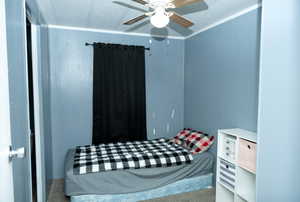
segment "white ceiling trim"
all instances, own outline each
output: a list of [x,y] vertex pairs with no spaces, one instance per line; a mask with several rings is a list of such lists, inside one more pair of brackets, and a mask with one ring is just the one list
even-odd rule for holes
[[[48,24],[50,25],[42,25],[50,28],[61,29],[72,30],[83,31],[87,31],[103,33],[117,34],[126,35],[138,36],[147,37],[151,37],[166,38],[166,37],[166,36],[157,35],[153,35],[142,33],[127,32],[110,30],[100,29],[89,28],[79,27],[68,26],[58,25]],[[239,17],[252,11],[261,7],[261,3],[258,3],[230,16],[222,19],[190,35],[186,37],[174,36],[168,36],[167,38],[169,39],[173,39],[184,40],[192,37],[199,34],[200,33],[206,31],[222,24]]]
[[175,39],[184,40],[185,38],[186,37],[174,36],[167,36],[169,37],[158,35],[153,35],[141,33],[128,32],[116,31],[111,30],[97,29],[90,28],[76,27],[69,26],[55,25],[50,24],[48,25],[44,25],[42,26],[46,26],[50,28],[61,29],[71,30],[84,31],[96,32],[103,33],[117,34],[126,35],[138,36],[147,37],[155,37],[162,38]]
[[208,30],[222,24],[239,17],[250,12],[259,8],[262,6],[261,3],[258,3],[258,4],[251,6],[239,12],[228,17],[222,19],[202,29],[184,38],[187,39],[199,34],[200,33]]

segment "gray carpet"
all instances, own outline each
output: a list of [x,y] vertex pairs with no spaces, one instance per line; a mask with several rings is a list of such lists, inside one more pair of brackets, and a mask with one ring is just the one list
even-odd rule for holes
[[215,202],[215,189],[205,189],[207,190],[202,190],[198,191],[190,192],[182,194],[173,195],[165,197],[141,201],[144,202]]
[[[215,189],[207,189],[203,190],[191,192],[190,192],[182,194],[172,195],[165,197],[148,200],[142,201],[145,202],[215,202]],[[64,181],[62,179],[60,180],[54,180],[51,187],[49,195],[48,202],[69,202],[69,198],[65,197],[63,189],[64,185]]]
[[50,192],[48,198],[48,202],[68,202],[70,201],[69,198],[65,197],[64,192],[64,180],[62,179],[56,179],[58,180],[53,180],[50,190]]

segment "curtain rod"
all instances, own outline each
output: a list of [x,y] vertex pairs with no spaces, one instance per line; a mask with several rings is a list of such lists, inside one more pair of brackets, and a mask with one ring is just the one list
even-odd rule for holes
[[[97,43],[85,43],[86,46],[93,46]],[[150,48],[143,47],[145,48],[143,49],[150,51]]]

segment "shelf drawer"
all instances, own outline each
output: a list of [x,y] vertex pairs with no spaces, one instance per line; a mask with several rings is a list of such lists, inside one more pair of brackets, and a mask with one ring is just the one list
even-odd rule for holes
[[233,137],[229,136],[225,136],[224,138],[223,147],[223,151],[224,157],[231,161],[235,161],[235,144],[236,140]]
[[236,179],[236,169],[235,165],[232,164],[222,159],[220,159],[220,162],[219,167],[220,165],[219,172],[219,182],[227,187],[231,188],[233,190],[235,189]]
[[256,143],[251,142],[243,139],[239,139],[239,144],[238,165],[241,167],[254,173],[256,172]]

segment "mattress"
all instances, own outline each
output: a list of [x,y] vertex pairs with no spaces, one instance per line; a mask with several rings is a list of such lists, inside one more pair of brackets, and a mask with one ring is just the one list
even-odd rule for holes
[[98,195],[105,194],[124,194],[145,191],[167,185],[183,179],[204,175],[213,172],[214,159],[214,155],[209,152],[205,152],[201,154],[193,155],[194,159],[191,164],[181,165],[172,167],[160,168],[155,168],[133,169],[109,171],[79,175],[73,175],[73,158],[75,151],[74,149],[67,152],[65,163],[65,195],[70,196],[85,195],[94,194]]

